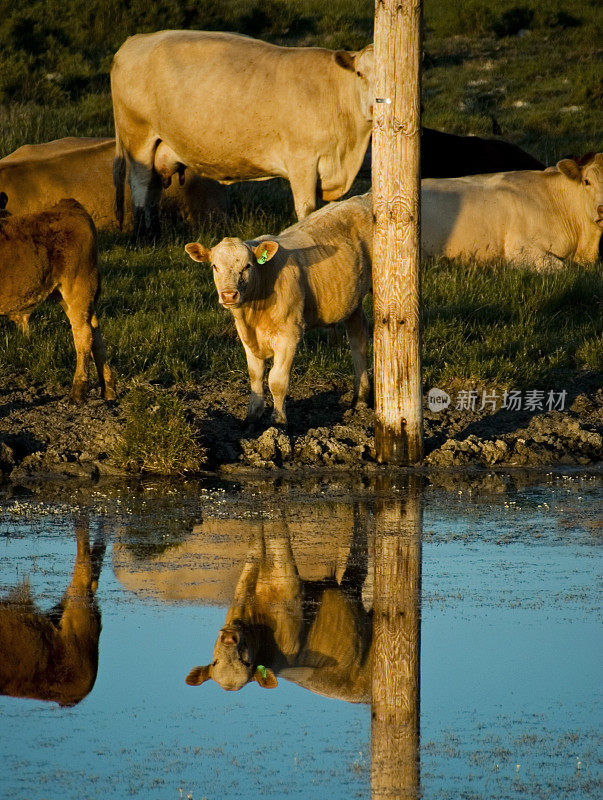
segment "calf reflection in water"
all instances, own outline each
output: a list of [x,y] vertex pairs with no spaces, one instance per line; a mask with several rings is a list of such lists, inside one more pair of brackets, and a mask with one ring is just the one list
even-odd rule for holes
[[266,521],[252,537],[245,565],[235,591],[235,596],[214,647],[212,664],[192,668],[185,681],[190,685],[199,685],[211,678],[224,689],[234,691],[255,680],[262,688],[276,688],[279,675],[319,694],[355,702],[371,702],[371,670],[372,614],[366,611],[362,602],[362,589],[368,566],[366,519],[361,522],[359,510],[355,508],[353,537],[344,572],[340,582],[333,578],[311,581],[301,579],[293,555],[288,527],[284,520]]
[[101,628],[100,614],[95,598],[105,547],[102,528],[91,550],[87,520],[76,522],[77,553],[71,581],[61,601],[56,607],[45,613],[37,609],[31,597],[27,580],[15,588],[6,598],[0,601],[0,693],[15,697],[54,701],[63,706],[73,706],[82,700],[93,688],[97,676],[99,640]]

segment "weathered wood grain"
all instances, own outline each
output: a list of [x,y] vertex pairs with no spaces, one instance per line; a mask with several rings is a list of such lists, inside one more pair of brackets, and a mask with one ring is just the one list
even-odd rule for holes
[[409,476],[408,494],[404,500],[377,500],[375,520],[373,627],[372,732],[371,778],[372,800],[417,800],[420,788],[419,747],[420,721],[420,626],[422,513],[420,491],[416,476]]
[[378,461],[392,463],[416,463],[423,458],[419,296],[420,234],[420,77],[422,0],[375,0],[375,101],[373,105],[373,154],[372,169],[374,232],[373,278],[374,306],[374,374],[376,419],[375,440]]

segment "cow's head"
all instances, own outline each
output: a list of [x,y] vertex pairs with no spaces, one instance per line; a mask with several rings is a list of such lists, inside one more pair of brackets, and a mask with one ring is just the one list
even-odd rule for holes
[[373,44],[370,44],[361,51],[351,52],[341,50],[334,53],[334,58],[337,64],[344,69],[352,71],[356,75],[360,100],[361,112],[366,120],[372,120],[374,61]]
[[582,186],[585,208],[590,219],[601,228],[603,228],[603,153],[588,155],[578,159],[568,158],[563,159],[557,163],[557,169],[571,181]]
[[208,262],[212,264],[214,280],[218,294],[220,304],[229,309],[237,308],[250,298],[257,280],[257,271],[261,269],[263,264],[273,258],[279,247],[278,243],[273,241],[264,241],[253,247],[240,239],[236,238],[225,238],[211,250],[198,243],[190,243],[185,246],[185,250],[192,259],[199,262]]
[[213,660],[211,664],[193,668],[186,678],[186,683],[192,686],[200,685],[211,678],[224,689],[230,691],[235,691],[239,690],[248,683],[255,681],[263,688],[276,688],[277,680],[272,670],[255,662],[255,648],[250,638],[246,633],[243,625],[235,621],[222,628],[216,641],[213,652]]

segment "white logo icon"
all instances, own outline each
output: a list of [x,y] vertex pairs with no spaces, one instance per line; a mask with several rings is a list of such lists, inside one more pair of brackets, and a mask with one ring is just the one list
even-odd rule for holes
[[435,412],[441,411],[447,408],[451,402],[450,396],[443,390],[437,388],[433,388],[429,390],[427,401],[429,410]]

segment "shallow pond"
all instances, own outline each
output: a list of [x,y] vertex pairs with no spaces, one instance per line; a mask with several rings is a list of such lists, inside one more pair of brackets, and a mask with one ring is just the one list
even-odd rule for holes
[[[6,499],[0,509],[0,746],[0,796],[6,800],[58,800],[137,797],[159,800],[249,798],[455,798],[592,798],[600,796],[598,736],[601,647],[598,601],[601,480],[592,474],[547,474],[534,479],[503,474],[480,480],[451,476],[439,486],[413,477],[349,484],[344,480],[188,484],[182,488],[153,484],[46,499],[31,497]],[[225,691],[217,682],[236,686],[252,678],[240,691]]]

